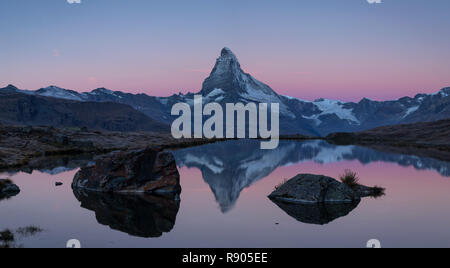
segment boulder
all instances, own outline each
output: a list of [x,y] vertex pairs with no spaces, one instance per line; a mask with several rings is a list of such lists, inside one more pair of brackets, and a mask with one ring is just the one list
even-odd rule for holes
[[299,174],[276,189],[269,197],[270,199],[274,199],[285,202],[292,203],[304,203],[308,204],[323,203],[351,203],[360,200],[360,196],[348,186],[332,178],[323,175]]
[[0,200],[2,199],[9,198],[15,196],[20,193],[20,188],[11,181],[12,180],[6,179],[0,179]]
[[114,152],[101,159],[96,161],[95,165],[82,168],[75,176],[72,185],[72,189],[81,189],[90,191],[116,193],[134,194],[139,193],[148,193],[168,196],[176,198],[181,193],[180,178],[173,155],[169,152],[164,151],[160,148],[146,148],[148,149],[125,152]]

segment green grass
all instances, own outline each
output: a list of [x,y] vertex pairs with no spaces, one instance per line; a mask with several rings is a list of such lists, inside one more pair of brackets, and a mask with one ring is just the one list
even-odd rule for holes
[[350,171],[352,170],[346,169],[348,170],[345,170],[344,174],[340,176],[340,178],[341,182],[345,184],[351,188],[353,188],[359,185],[359,179],[356,172]]

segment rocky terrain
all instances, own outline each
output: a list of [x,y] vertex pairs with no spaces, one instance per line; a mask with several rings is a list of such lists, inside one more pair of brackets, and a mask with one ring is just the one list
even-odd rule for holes
[[360,185],[352,187],[327,176],[308,174],[300,174],[280,185],[276,187],[275,191],[270,194],[268,198],[290,203],[302,203],[306,204],[317,203],[351,203],[359,200],[364,197],[372,196],[371,189],[372,188]]
[[376,128],[368,131],[353,133],[334,133],[326,137],[326,141],[341,145],[353,144],[367,146],[384,151],[397,152],[431,157],[446,161],[450,161],[450,119],[433,122],[429,122],[410,124],[396,125]]
[[114,152],[96,161],[94,165],[82,168],[75,176],[72,184],[72,188],[98,192],[119,193],[126,194],[130,193],[153,194],[161,195],[177,199],[181,191],[180,178],[175,161],[172,153],[164,151],[161,147],[154,147],[141,150],[122,152]]
[[25,125],[42,126],[65,127],[87,127],[90,129],[112,131],[120,131],[124,132],[137,131],[170,132],[169,125],[155,121],[139,111],[134,109],[130,106],[124,104],[109,102],[84,102],[37,95],[31,95],[9,90],[0,90],[0,123],[8,125]]
[[39,168],[51,168],[53,162],[55,167],[59,167],[63,158],[68,164],[78,165],[85,159],[100,158],[105,154],[115,151],[127,151],[140,149],[149,147],[170,148],[186,147],[214,142],[217,140],[200,140],[196,139],[184,140],[177,140],[172,138],[170,134],[166,134],[146,132],[121,132],[95,131],[84,128],[64,128],[20,126],[8,126],[0,125],[0,170],[21,170],[28,171]]

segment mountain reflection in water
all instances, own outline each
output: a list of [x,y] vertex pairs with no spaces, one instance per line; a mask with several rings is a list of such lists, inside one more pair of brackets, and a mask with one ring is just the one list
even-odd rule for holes
[[322,164],[356,160],[364,164],[375,162],[385,162],[396,163],[401,166],[412,166],[419,170],[434,170],[443,176],[450,177],[450,163],[430,158],[383,152],[360,146],[335,146],[321,140],[305,141],[280,141],[279,147],[274,150],[260,150],[260,141],[254,140],[240,140],[223,142],[196,147],[177,150],[173,152],[177,163],[179,167],[197,168],[201,171],[203,179],[210,187],[223,213],[230,211],[234,206],[242,190],[256,182],[266,177],[279,167],[311,161]]

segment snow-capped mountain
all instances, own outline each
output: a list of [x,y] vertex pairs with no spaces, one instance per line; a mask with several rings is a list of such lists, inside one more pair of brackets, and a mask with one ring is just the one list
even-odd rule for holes
[[48,86],[50,87],[42,88],[34,92],[35,94],[40,96],[57,98],[62,99],[80,101],[84,101],[88,99],[88,97],[75,91],[65,89],[54,86]]
[[0,124],[15,125],[19,125],[65,127],[86,127],[93,130],[102,130],[128,132],[129,131],[145,131],[170,132],[169,126],[153,119],[127,105],[115,102],[89,102],[83,101],[89,97],[89,95],[84,95],[76,92],[54,87],[43,88],[36,91],[28,91],[20,90],[11,85],[0,90]]
[[251,102],[280,103],[283,107],[279,107],[286,113],[290,112],[288,107],[285,106],[281,97],[267,85],[253,78],[250,74],[244,73],[237,58],[229,48],[225,48],[221,51],[221,55],[217,60],[215,65],[209,77],[204,82],[200,94],[210,101],[220,102],[226,100],[233,103],[240,102],[246,103]]
[[[211,102],[217,102],[221,104],[241,102],[245,104],[250,102],[263,103],[280,103],[280,134],[287,134],[326,135],[335,132],[342,132],[361,131],[380,126],[423,121],[432,121],[450,118],[450,88],[445,88],[434,94],[419,94],[413,98],[407,97],[390,101],[376,101],[364,99],[357,103],[323,99],[310,101],[279,95],[271,88],[243,71],[235,54],[229,48],[223,48],[209,77],[205,79],[201,90],[197,94],[202,94],[204,104]],[[53,86],[34,91],[20,90],[11,85],[1,90],[10,91],[76,101],[103,102],[114,102],[129,105],[153,119],[169,125],[175,118],[170,116],[171,107],[178,102],[183,102],[193,105],[194,93],[180,94],[167,97],[156,97],[143,94],[132,94],[100,88],[89,92],[82,93]]]

